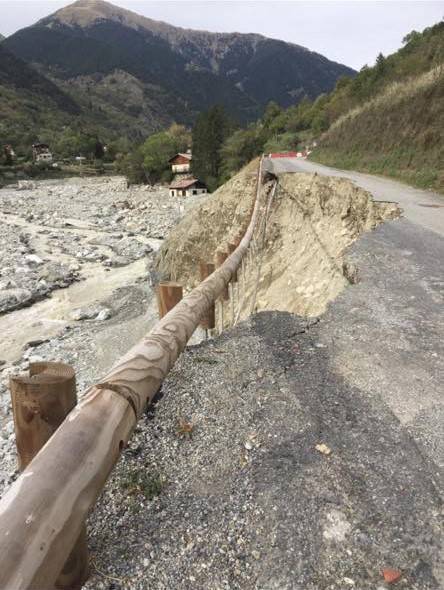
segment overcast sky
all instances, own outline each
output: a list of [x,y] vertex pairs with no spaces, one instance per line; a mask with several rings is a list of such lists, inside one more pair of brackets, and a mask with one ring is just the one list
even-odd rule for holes
[[[414,29],[420,30],[441,20],[444,15],[444,0],[413,1],[336,1],[256,0],[246,1],[208,0],[204,1],[184,0],[115,0],[113,3],[157,20],[162,20],[177,26],[223,32],[254,32],[296,43],[318,52],[331,59],[358,69],[365,64],[372,64],[380,50],[385,54],[391,53],[401,46],[403,36]],[[0,0],[0,32],[7,35],[30,24],[64,6],[70,4],[70,0]]]

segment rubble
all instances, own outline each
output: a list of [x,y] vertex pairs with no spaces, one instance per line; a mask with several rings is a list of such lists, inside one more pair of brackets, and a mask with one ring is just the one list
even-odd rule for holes
[[23,307],[48,296],[56,289],[64,288],[92,273],[99,265],[109,269],[126,266],[154,251],[153,241],[162,240],[180,219],[189,205],[195,203],[199,196],[180,201],[177,197],[170,197],[166,187],[128,187],[125,179],[121,177],[101,177],[97,178],[73,178],[64,180],[20,181],[16,188],[10,186],[0,190],[0,223],[1,227],[0,244],[1,255],[0,266],[0,314]]

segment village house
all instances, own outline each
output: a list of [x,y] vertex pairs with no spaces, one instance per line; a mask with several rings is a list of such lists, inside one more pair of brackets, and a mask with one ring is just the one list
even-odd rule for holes
[[33,158],[35,162],[52,162],[53,156],[49,149],[49,145],[41,143],[37,143],[32,145]]
[[201,181],[195,178],[187,178],[180,180],[174,181],[170,184],[169,189],[169,193],[171,197],[179,196],[186,197],[194,195],[203,194],[208,193],[207,188],[205,184]]
[[189,150],[185,153],[179,153],[172,157],[169,161],[169,163],[171,166],[173,174],[186,174],[190,173],[191,167],[191,163],[192,157],[191,150]]

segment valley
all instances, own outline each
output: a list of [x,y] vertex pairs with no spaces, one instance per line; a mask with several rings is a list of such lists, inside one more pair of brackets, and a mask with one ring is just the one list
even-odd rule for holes
[[[137,5],[142,15],[102,0],[63,1],[60,9],[30,24],[19,18],[12,34],[0,40],[0,590],[348,590],[439,590],[444,587],[442,543],[444,320],[444,151],[444,22],[430,25],[431,3],[422,4],[414,22],[423,26],[399,37],[399,27],[412,24],[415,2],[394,14],[389,3],[287,3],[284,11],[275,4],[249,3],[248,27],[232,33],[243,3],[231,3],[228,12],[209,2],[214,32],[176,26],[148,17],[155,4]],[[304,38],[356,63],[381,43],[375,62],[355,70],[293,42],[249,31],[253,21],[261,32],[279,30],[286,39]],[[200,25],[209,6],[192,1],[167,4],[174,22]],[[272,14],[274,30],[258,24],[257,16],[265,10]]]

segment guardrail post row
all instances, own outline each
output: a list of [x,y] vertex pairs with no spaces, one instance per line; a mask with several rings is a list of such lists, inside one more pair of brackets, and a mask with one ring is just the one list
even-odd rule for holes
[[[215,327],[215,303],[213,302],[210,307],[206,316],[202,320],[200,324],[203,329],[209,330],[213,330]],[[209,276],[215,271],[215,265],[212,263],[200,262],[200,275],[201,281],[205,280]]]
[[160,318],[162,318],[182,300],[183,296],[183,289],[181,285],[175,282],[169,281],[164,281],[157,284],[156,293]]
[[[57,429],[77,403],[75,371],[71,366],[56,362],[30,363],[29,374],[14,375],[10,379],[10,387],[17,448],[18,467],[20,471],[24,470]],[[89,572],[86,528],[84,524],[80,535],[70,554],[56,582],[55,588],[66,590],[78,590],[86,580]]]

